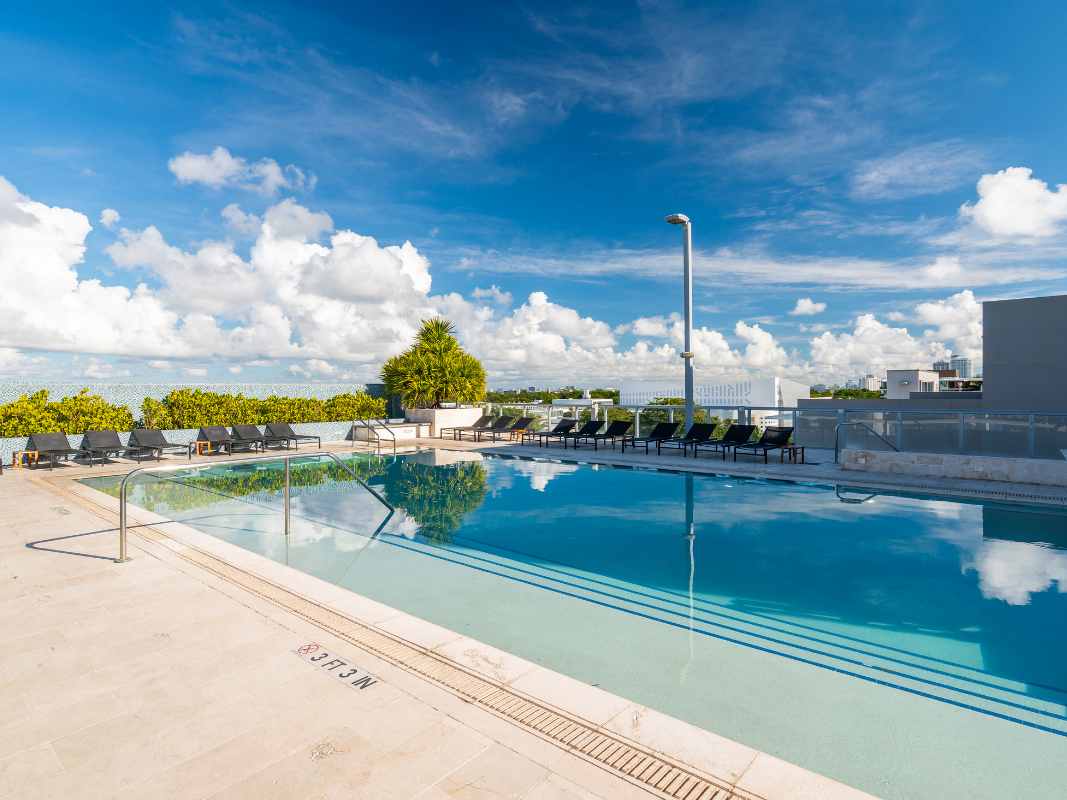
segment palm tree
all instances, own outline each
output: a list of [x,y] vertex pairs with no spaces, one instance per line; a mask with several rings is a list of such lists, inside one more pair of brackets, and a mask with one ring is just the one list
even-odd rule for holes
[[444,318],[438,317],[424,321],[413,346],[403,353],[389,360],[383,365],[381,374],[387,394],[401,395],[406,408],[439,408],[443,402],[469,403],[482,401],[485,393],[485,372],[480,362],[462,349],[454,334],[455,326]]

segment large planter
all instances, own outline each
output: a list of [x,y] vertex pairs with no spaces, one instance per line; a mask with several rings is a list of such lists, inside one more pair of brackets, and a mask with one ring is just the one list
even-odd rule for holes
[[484,414],[482,407],[468,407],[466,408],[445,408],[441,409],[423,408],[405,409],[405,420],[413,422],[430,423],[430,437],[440,437],[440,431],[445,428],[467,426],[471,425]]

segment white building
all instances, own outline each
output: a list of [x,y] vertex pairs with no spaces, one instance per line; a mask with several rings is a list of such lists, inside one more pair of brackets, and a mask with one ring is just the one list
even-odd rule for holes
[[909,399],[912,392],[936,392],[940,390],[940,377],[937,372],[929,370],[887,370],[887,399]]
[[[726,408],[745,406],[796,407],[798,398],[810,397],[810,387],[784,378],[774,377],[712,385],[694,385],[694,403],[699,406],[710,406]],[[684,386],[680,384],[624,381],[620,389],[619,405],[642,405],[666,398],[684,398]]]
[[858,388],[867,391],[880,391],[881,387],[882,379],[878,378],[871,374],[867,374],[864,378],[860,379]]

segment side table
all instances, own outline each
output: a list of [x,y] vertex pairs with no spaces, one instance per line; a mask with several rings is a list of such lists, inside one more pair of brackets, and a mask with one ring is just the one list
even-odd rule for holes
[[784,463],[785,456],[788,454],[792,463],[797,463],[797,457],[799,453],[800,463],[805,463],[804,446],[794,445],[783,445],[780,457],[780,463]]
[[12,466],[13,468],[17,467],[21,471],[22,456],[25,454],[28,467],[31,461],[36,470],[38,458],[38,451],[30,450],[22,450],[13,452]]

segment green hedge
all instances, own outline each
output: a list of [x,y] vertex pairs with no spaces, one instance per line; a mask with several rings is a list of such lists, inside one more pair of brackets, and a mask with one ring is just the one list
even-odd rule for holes
[[373,399],[365,393],[337,395],[326,401],[310,398],[297,398],[272,396],[262,400],[241,395],[218,394],[199,390],[182,389],[173,391],[161,402],[147,397],[141,407],[141,426],[147,428],[174,429],[198,428],[205,425],[264,424],[271,422],[305,423],[342,421],[360,418],[384,417],[386,413],[386,399]]
[[32,433],[58,431],[73,435],[96,429],[127,431],[136,427],[168,429],[198,428],[204,425],[327,422],[386,416],[386,400],[372,398],[364,393],[338,395],[326,401],[310,398],[269,397],[263,400],[187,389],[175,390],[162,401],[146,398],[141,407],[141,419],[135,420],[130,408],[105,402],[99,395],[89,395],[87,387],[77,395],[50,402],[48,390],[20,397],[17,401],[0,405],[0,437],[28,436]]

